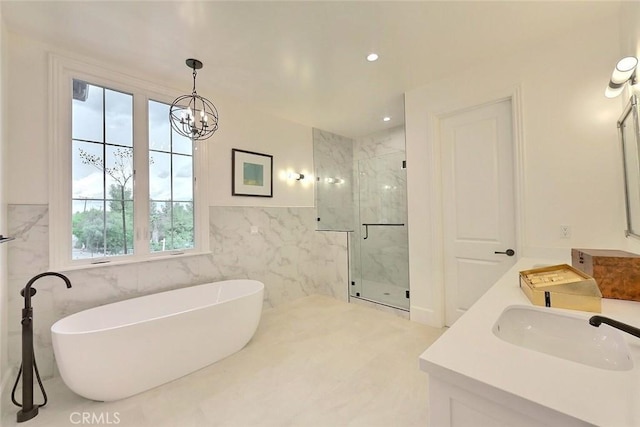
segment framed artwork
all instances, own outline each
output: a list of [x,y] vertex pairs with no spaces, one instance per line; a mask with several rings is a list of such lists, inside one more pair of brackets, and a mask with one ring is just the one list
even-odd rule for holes
[[232,149],[232,196],[240,196],[273,197],[273,156],[259,153],[236,149]]

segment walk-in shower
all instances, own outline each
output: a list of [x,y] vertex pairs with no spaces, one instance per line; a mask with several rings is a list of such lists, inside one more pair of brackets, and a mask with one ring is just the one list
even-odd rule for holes
[[406,187],[406,163],[404,147],[404,127],[398,127],[390,130],[357,140],[354,146],[354,222],[356,226],[350,236],[350,296],[359,298],[405,310],[409,310],[408,245]]
[[316,180],[317,229],[327,231],[347,231],[349,239],[349,294],[351,298],[366,300],[407,311],[409,310],[408,242],[407,221],[405,137],[404,126],[401,125],[360,138],[352,139],[314,129],[314,157]]

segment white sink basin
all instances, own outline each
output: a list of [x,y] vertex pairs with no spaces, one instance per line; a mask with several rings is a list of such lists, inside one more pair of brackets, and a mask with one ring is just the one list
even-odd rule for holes
[[624,339],[621,332],[607,325],[596,327],[589,325],[588,317],[553,311],[552,309],[526,306],[510,306],[505,309],[496,322],[493,328],[493,334],[505,341],[532,350],[568,360],[599,368],[619,371],[632,370],[633,364],[627,344]]

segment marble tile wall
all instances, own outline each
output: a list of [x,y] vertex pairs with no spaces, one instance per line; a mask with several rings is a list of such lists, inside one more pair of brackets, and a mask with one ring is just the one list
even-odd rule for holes
[[319,294],[331,296],[344,301],[347,300],[348,267],[347,262],[347,242],[346,233],[338,232],[315,232],[315,209],[311,207],[307,208],[259,208],[231,207],[210,207],[210,235],[213,257],[224,278],[255,278],[265,283],[265,306],[275,306],[306,295]]
[[[34,340],[40,373],[45,378],[57,375],[51,342],[50,326],[61,318],[85,309],[143,295],[212,281],[236,278],[251,278],[265,282],[265,308],[273,307],[305,295],[320,294],[346,300],[348,278],[346,233],[315,232],[315,208],[300,208],[210,207],[210,238],[211,254],[99,267],[64,272],[74,285],[68,290],[58,278],[44,277],[36,283],[37,294],[31,299],[34,310]],[[18,293],[34,275],[48,270],[49,248],[49,218],[47,205],[10,205],[8,209],[8,223],[10,235],[16,238],[8,246],[9,284],[8,303],[9,355],[10,365],[17,367],[20,362],[20,346],[21,338],[20,313],[24,301]],[[257,234],[251,234],[251,226],[257,227]]]
[[406,169],[402,169],[402,162],[405,157],[404,152],[399,152],[358,160],[358,171],[359,196],[357,202],[359,206],[360,218],[361,223],[406,223],[407,218],[406,181]]
[[314,164],[316,179],[316,203],[318,220],[316,229],[323,230],[331,230],[350,231],[354,229],[353,216],[353,184],[354,180],[353,171],[353,140],[339,135],[313,128]]
[[387,154],[401,152],[405,153],[405,132],[404,125],[401,125],[363,137],[357,138],[354,142],[354,160],[357,161],[363,159],[371,158]]

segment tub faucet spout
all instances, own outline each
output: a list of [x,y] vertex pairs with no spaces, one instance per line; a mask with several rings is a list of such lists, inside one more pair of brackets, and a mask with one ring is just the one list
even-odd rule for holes
[[598,328],[602,322],[615,328],[639,338],[640,338],[640,329],[624,323],[602,316],[596,315],[589,318],[589,324]]
[[44,272],[33,277],[19,293],[25,298],[24,305],[25,309],[31,308],[31,297],[35,295],[36,289],[32,287],[35,282],[39,279],[46,276],[55,276],[60,278],[64,280],[67,288],[71,288],[72,286],[70,280],[64,275],[60,273],[54,272]]

